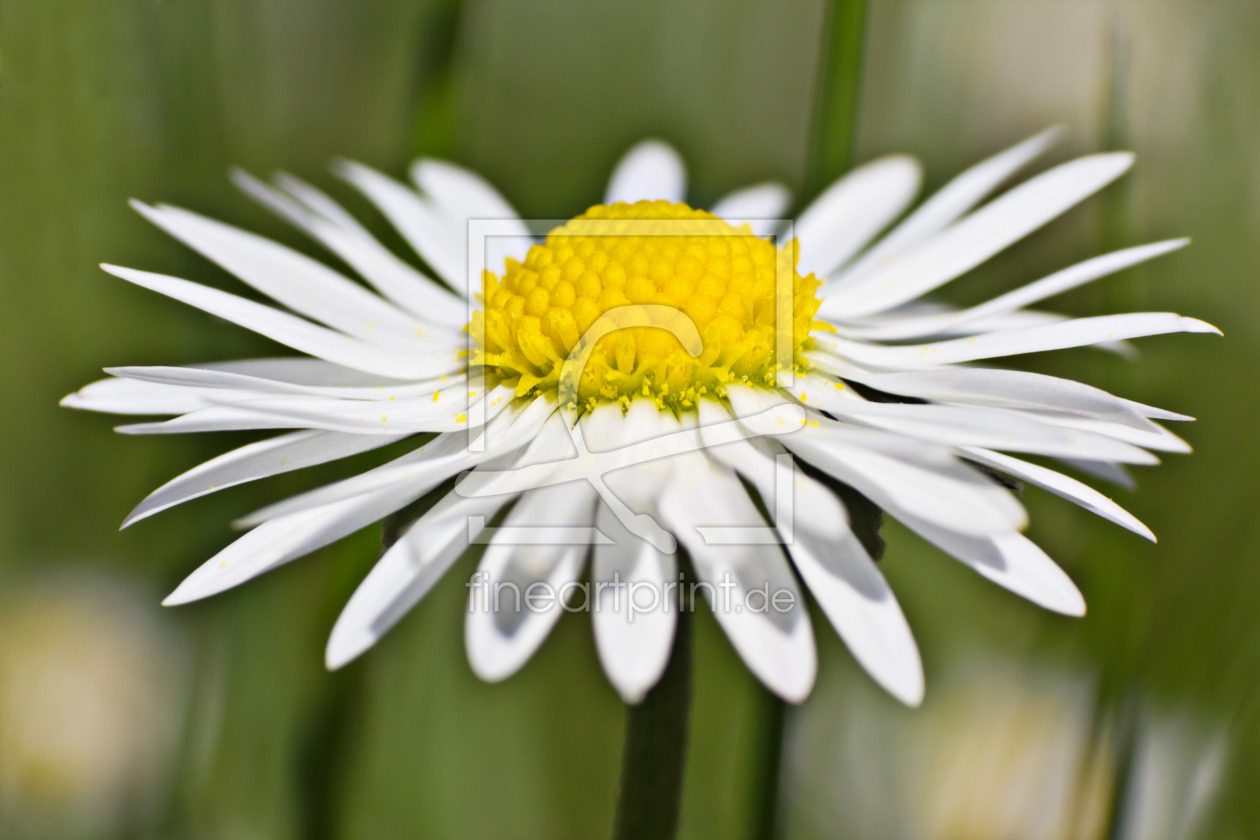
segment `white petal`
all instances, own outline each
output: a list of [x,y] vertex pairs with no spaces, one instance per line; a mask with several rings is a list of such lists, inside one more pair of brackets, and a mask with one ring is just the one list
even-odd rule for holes
[[989,333],[973,337],[919,345],[897,346],[882,346],[836,338],[819,343],[824,351],[858,363],[882,368],[911,369],[958,363],[998,357],[1092,345],[1102,342],[1177,332],[1220,333],[1216,328],[1202,321],[1169,313],[1131,313],[1127,314],[1075,319],[1045,326]]
[[[298,356],[258,358],[213,362],[184,366],[178,370],[203,370],[224,372],[250,378],[254,382],[284,383],[303,387],[307,386],[351,389],[382,386],[391,387],[407,386],[413,383],[401,383],[395,378],[372,374],[328,362],[321,359]],[[150,371],[156,369],[149,366],[128,369]],[[250,390],[266,390],[251,384]]]
[[[792,433],[775,438],[805,460],[853,487],[895,516],[914,516],[968,533],[983,535],[1021,529],[1028,522],[1024,509],[1005,488],[953,457],[949,448],[885,431],[841,424],[815,413],[811,420]],[[728,384],[728,397],[735,413],[742,418],[785,398],[776,392]]]
[[[659,503],[659,515],[687,548],[700,581],[708,583],[712,589],[704,588],[718,621],[747,667],[772,691],[789,702],[801,703],[812,689],[818,665],[807,607],[778,545],[710,545],[697,530],[698,526],[765,524],[734,473],[695,452],[677,459],[676,479],[667,486]],[[762,604],[766,599],[755,590],[779,598],[780,609]]]
[[[429,488],[454,474],[528,445],[523,461],[536,448],[540,434],[554,411],[554,406],[541,399],[534,399],[522,404],[515,404],[491,421],[480,438],[464,433],[440,434],[427,444],[376,469],[304,493],[266,507],[245,518],[245,522],[261,521],[277,516],[287,516],[299,511],[390,488],[412,486],[418,483]],[[475,442],[482,444],[479,450],[469,446]]]
[[783,443],[810,463],[855,488],[891,514],[900,518],[909,515],[962,532],[979,536],[1019,529],[1027,523],[1027,516],[1022,506],[1007,490],[975,470],[960,463],[947,461],[932,465],[913,464],[875,451],[832,430],[820,431],[821,426],[805,428],[782,439]]
[[455,354],[459,348],[453,348],[449,355],[412,355],[392,352],[341,334],[264,305],[182,279],[110,265],[102,265],[106,271],[128,281],[168,296],[225,319],[307,354],[350,368],[400,379],[421,379],[456,371],[463,365]]
[[[329,668],[340,667],[372,645],[423,596],[484,528],[487,520],[504,505],[515,499],[515,495],[467,497],[453,491],[445,496],[418,520],[384,556],[358,589],[335,626],[325,655]],[[486,430],[485,454],[468,453],[469,463],[486,460],[498,468],[546,457],[538,449],[537,427],[530,427],[535,417],[547,418],[539,408],[548,408],[544,400],[533,400],[527,410],[511,412],[516,417],[505,416]],[[508,438],[514,432],[520,442],[533,441],[523,453]],[[459,441],[448,441],[456,447]],[[511,426],[506,432],[500,427]]]
[[626,152],[616,165],[606,192],[604,203],[611,204],[621,202],[632,203],[642,200],[662,200],[676,203],[685,200],[686,174],[682,159],[674,148],[660,140],[648,140],[639,143]]
[[[568,417],[559,411],[545,415],[531,406],[507,433],[499,435],[499,446],[526,447],[519,459],[507,465],[496,461],[480,465],[457,481],[456,489],[461,495],[480,496],[517,493],[582,479],[586,473],[571,436]],[[550,480],[553,475],[566,467],[574,468],[571,474],[559,480]],[[510,437],[511,444],[503,444]],[[492,436],[498,432],[491,429]]]
[[966,272],[1058,216],[1120,176],[1132,165],[1133,155],[1126,153],[1112,153],[1083,157],[1057,167],[1014,188],[881,269],[832,285],[819,312],[826,317],[851,318],[881,311],[917,298]]
[[1061,132],[1056,128],[1051,128],[966,170],[947,184],[916,210],[836,279],[839,284],[866,272],[886,266],[889,261],[940,231],[970,210],[1009,177],[1055,142]]
[[[496,189],[477,174],[447,162],[430,159],[420,159],[411,166],[412,180],[446,220],[457,239],[459,248],[469,262],[466,273],[470,283],[476,288],[483,269],[487,268],[501,275],[507,256],[522,261],[534,241],[527,225],[520,221],[518,214]],[[494,234],[478,239],[473,236],[473,222],[495,221]],[[470,241],[478,244],[480,253],[469,250]]]
[[223,392],[235,390],[252,393],[256,398],[271,394],[299,395],[376,402],[391,402],[403,398],[430,396],[436,391],[462,388],[467,379],[462,375],[436,378],[414,383],[404,383],[397,380],[386,380],[376,385],[344,386],[311,385],[280,379],[273,379],[233,370],[228,364],[208,366],[126,366],[105,369],[111,375],[156,384],[219,390],[218,400],[228,399]]
[[1072,457],[1140,464],[1156,464],[1158,459],[1124,439],[1119,440],[1102,430],[1095,433],[1076,428],[1065,428],[1053,419],[1003,408],[930,404],[904,404],[868,402],[854,394],[851,389],[838,390],[820,375],[800,376],[790,390],[805,402],[840,418],[943,444],[955,446],[978,446],[1005,451],[1024,452],[1055,457]]
[[322,322],[328,326],[369,341],[382,341],[404,347],[415,345],[422,323],[328,267],[273,241],[176,207],[164,206],[152,207],[133,200],[131,206],[151,221],[256,289],[300,314]]
[[[446,215],[456,220],[487,219],[506,221],[519,221],[519,215],[506,199],[488,182],[478,174],[445,161],[424,158],[416,161],[410,169],[411,178],[420,190],[431,198]],[[528,229],[520,223],[517,235],[528,237]]]
[[[698,401],[700,433],[706,444],[705,453],[734,470],[755,487],[782,530],[777,516],[781,507],[779,494],[789,488],[791,495],[792,526],[797,529],[806,529],[817,539],[825,541],[842,540],[849,532],[848,512],[829,488],[800,471],[789,460],[788,467],[791,472],[791,488],[782,487],[781,465],[776,459],[780,456],[791,457],[780,444],[764,436],[752,437],[732,442],[717,443],[712,439],[711,430],[732,416],[725,406],[712,398]],[[790,534],[784,534],[785,541],[790,542]]]
[[1080,616],[1085,614],[1084,598],[1073,582],[1039,547],[1018,533],[999,534],[988,538],[972,537],[903,517],[903,523],[940,548],[993,582],[1047,609],[1067,615]]
[[973,327],[970,332],[988,331],[991,327],[982,328],[985,319],[1008,314],[1034,303],[1137,264],[1181,248],[1189,243],[1189,239],[1179,239],[1125,249],[1090,259],[971,308],[917,317],[894,317],[891,313],[885,317],[855,324],[838,326],[839,333],[848,338],[889,341],[937,335],[966,326]]
[[245,534],[202,565],[180,584],[162,603],[168,606],[179,605],[214,595],[340,539],[372,523],[405,506],[423,494],[407,488],[392,488],[269,521]]
[[854,656],[876,681],[903,703],[915,707],[923,700],[924,674],[918,651],[909,627],[890,587],[857,538],[851,533],[835,542],[822,541],[806,531],[798,534],[789,551],[796,567],[810,591]]
[[1080,471],[1130,490],[1136,489],[1136,482],[1128,471],[1121,465],[1104,461],[1086,461],[1075,459],[1061,459],[1063,463]]
[[333,170],[358,188],[377,205],[403,237],[454,290],[466,295],[469,279],[466,272],[466,253],[461,247],[462,239],[447,217],[407,186],[366,166],[351,161],[338,161]]
[[812,272],[824,278],[852,257],[907,207],[917,194],[922,177],[921,167],[913,158],[896,155],[875,160],[854,170],[829,187],[803,211],[793,231],[801,246],[798,270],[802,276]]
[[[158,435],[229,431],[247,431],[310,428],[307,422],[276,414],[249,411],[236,407],[249,401],[243,401],[234,405],[210,405],[168,420],[121,425],[114,428],[117,433],[132,435]],[[395,436],[394,440],[402,439]]]
[[1156,538],[1150,529],[1113,501],[1091,487],[1058,472],[1005,455],[977,448],[968,448],[968,453],[974,460],[1065,498],[1154,542]]
[[382,557],[352,595],[333,628],[326,650],[325,661],[329,669],[340,668],[370,648],[422,599],[469,547],[471,539],[481,532],[487,519],[511,499],[507,497],[465,499],[451,492],[419,518]]
[[61,399],[60,405],[70,408],[125,415],[174,415],[197,411],[208,406],[214,398],[226,398],[224,392],[139,381],[125,378],[109,378],[91,383]]
[[[658,419],[652,427],[657,435],[635,443],[616,447],[606,454],[574,458],[575,452],[560,453],[561,460],[535,468],[521,469],[494,476],[497,492],[519,492],[527,489],[578,480],[589,480],[609,472],[609,486],[619,485],[623,475],[630,476],[625,492],[627,500],[640,498],[642,492],[651,493],[657,482],[657,473],[649,467],[656,462],[667,462],[673,456],[698,450],[705,445],[692,428],[680,428],[676,420],[670,428],[669,415],[652,406],[651,411]],[[782,434],[797,428],[804,419],[804,411],[797,405],[785,403],[758,415],[741,421],[756,434]],[[728,441],[739,439],[745,435],[738,427],[730,425],[713,433]],[[635,424],[633,403],[624,426],[627,430]]]
[[1182,422],[1192,422],[1196,419],[1191,416],[1163,409],[1142,404],[1137,402],[1126,400],[1125,402],[1135,411],[1144,417],[1158,420],[1162,420]]
[[387,298],[426,321],[460,326],[468,320],[468,303],[397,257],[363,228],[339,205],[320,191],[300,180],[282,173],[277,177],[287,194],[239,170],[233,170],[232,179],[243,191],[305,232],[340,257]]
[[873,373],[850,367],[837,371],[839,375],[887,393],[904,395],[938,402],[983,405],[1013,409],[1047,410],[1104,420],[1144,430],[1154,426],[1127,401],[1094,387],[1070,380],[1024,371],[988,368],[945,367],[902,373]]
[[675,557],[660,552],[648,542],[630,533],[606,505],[599,504],[595,526],[612,541],[594,547],[591,577],[592,587],[593,632],[600,661],[609,680],[626,703],[638,703],[658,681],[668,663],[677,620],[676,589],[666,588],[667,582],[676,583]]
[[[320,429],[357,434],[405,435],[420,432],[450,432],[468,428],[472,417],[491,418],[513,401],[514,389],[507,386],[497,386],[484,395],[477,391],[468,391],[464,383],[423,396],[403,398],[390,402],[295,396],[276,396],[237,402],[227,407],[240,415],[274,419],[285,427]],[[174,430],[175,421],[164,424]]]
[[394,441],[390,439],[316,431],[303,431],[252,443],[214,458],[184,473],[161,486],[142,501],[125,519],[123,528],[183,502],[243,483],[347,457],[380,447]]
[[1150,449],[1187,454],[1193,450],[1188,443],[1168,430],[1155,424],[1152,429],[1135,429],[1129,426],[1094,419],[1050,414],[1038,412],[1046,421],[1066,428],[1111,436],[1118,440]]
[[[485,585],[483,589],[472,588],[465,626],[465,639],[468,658],[475,675],[489,682],[497,682],[514,674],[537,650],[565,610],[561,601],[566,585],[578,580],[589,546],[585,544],[504,544],[502,531],[493,538],[478,569]],[[593,522],[595,497],[588,484],[576,483],[533,490],[524,495],[505,519],[503,527],[538,527],[540,539],[547,540],[546,532],[555,529],[588,526]],[[530,602],[530,594],[537,594],[540,600]],[[531,593],[531,584],[542,584]]]
[[777,182],[766,182],[732,192],[719,199],[710,209],[713,214],[735,226],[739,226],[748,221],[773,220],[781,219],[791,201],[791,193],[785,185]]

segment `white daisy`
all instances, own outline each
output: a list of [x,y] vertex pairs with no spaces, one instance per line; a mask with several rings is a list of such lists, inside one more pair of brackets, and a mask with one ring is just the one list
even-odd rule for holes
[[[860,662],[892,695],[913,706],[923,698],[923,670],[909,627],[883,576],[853,531],[836,487],[846,485],[984,576],[1050,610],[1079,616],[1086,607],[1074,583],[1022,533],[1026,512],[995,472],[1051,491],[1152,540],[1152,532],[1107,497],[1068,475],[1005,453],[1046,456],[1103,478],[1126,481],[1123,465],[1157,463],[1148,450],[1188,451],[1188,445],[1153,421],[1191,419],[1060,378],[970,364],[1003,356],[1088,345],[1123,349],[1128,338],[1172,332],[1217,332],[1205,322],[1162,312],[1074,319],[1027,308],[1051,296],[1185,245],[1180,239],[1125,249],[1083,262],[974,307],[959,309],[922,300],[1119,177],[1133,163],[1130,153],[1093,154],[1056,167],[986,202],[989,195],[1054,140],[1048,131],[967,170],[877,239],[911,205],[921,181],[918,163],[900,155],[872,161],[835,183],[799,215],[793,231],[798,247],[782,246],[726,222],[780,217],[789,202],[785,189],[769,183],[734,193],[705,213],[685,205],[683,164],[671,147],[652,141],[632,149],[616,167],[604,202],[531,245],[527,227],[497,191],[471,172],[431,159],[414,164],[411,187],[356,163],[338,163],[335,171],[374,202],[440,281],[387,250],[328,195],[286,174],[267,184],[238,171],[235,183],[330,250],[372,287],[274,242],[179,208],[135,203],[138,212],[292,312],[173,277],[105,265],[116,276],[205,310],[307,355],[187,366],[118,368],[63,401],[74,408],[174,418],[119,427],[130,435],[256,429],[292,430],[221,455],[162,486],[140,504],[125,524],[225,487],[354,455],[412,436],[422,445],[383,466],[265,508],[244,520],[255,527],[192,573],[164,602],[177,605],[221,592],[380,520],[470,469],[472,473],[416,520],[363,581],[332,630],[326,662],[335,669],[366,650],[423,597],[481,533],[490,541],[473,582],[562,591],[590,575],[596,647],[609,680],[632,703],[660,679],[678,615],[666,606],[637,612],[597,584],[635,582],[665,593],[679,579],[672,539],[685,546],[699,581],[711,584],[716,617],[750,670],[780,697],[800,702],[816,678],[814,639],[797,575]],[[479,608],[475,586],[465,629],[470,665],[485,680],[503,679],[524,665],[566,608],[561,602]],[[526,244],[472,285],[466,277],[469,219],[495,219]],[[644,322],[602,337],[583,338],[612,313],[637,306],[686,314],[673,336]],[[790,494],[795,512],[772,541],[757,505]],[[715,532],[762,527],[748,540],[714,539]],[[783,598],[771,609],[747,608],[756,592]],[[563,366],[574,353],[583,355],[576,379]],[[501,529],[483,532],[487,520],[506,511]]]

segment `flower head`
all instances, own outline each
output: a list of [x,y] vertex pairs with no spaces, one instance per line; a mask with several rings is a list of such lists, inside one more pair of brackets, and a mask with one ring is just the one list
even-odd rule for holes
[[[974,307],[960,309],[922,299],[1106,186],[1132,165],[1130,154],[1091,155],[1056,167],[986,202],[986,198],[1054,139],[1049,131],[971,168],[877,239],[911,205],[921,177],[916,162],[896,155],[866,164],[830,187],[790,224],[777,224],[788,202],[783,188],[764,184],[733,194],[706,211],[685,204],[682,161],[664,144],[649,141],[629,151],[615,172],[604,202],[558,226],[532,231],[493,188],[469,171],[433,160],[416,163],[410,187],[355,163],[336,168],[379,207],[437,277],[386,249],[328,195],[288,175],[268,184],[237,172],[237,184],[330,250],[372,287],[276,243],[175,207],[135,205],[145,216],[289,311],[174,278],[108,265],[107,271],[260,333],[305,355],[177,367],[126,367],[66,398],[73,408],[174,417],[119,428],[138,435],[248,428],[290,430],[217,457],[164,485],[142,502],[125,525],[218,489],[415,439],[413,450],[378,468],[276,503],[243,520],[254,528],[197,569],[166,601],[174,605],[216,594],[377,521],[442,486],[449,488],[388,550],[345,607],[328,643],[327,663],[334,668],[361,654],[418,602],[473,542],[489,543],[470,585],[466,640],[472,668],[485,679],[502,679],[520,668],[567,609],[591,610],[601,663],[622,697],[635,702],[660,678],[669,654],[679,601],[702,591],[740,656],[768,687],[793,702],[808,695],[816,670],[814,640],[799,578],[863,666],[897,698],[914,705],[923,697],[923,673],[915,643],[891,589],[852,527],[843,497],[863,496],[979,573],[1051,610],[1081,615],[1085,601],[1067,576],[1024,535],[1026,511],[999,475],[1049,490],[1150,539],[1151,531],[1101,493],[1064,473],[1007,453],[1041,455],[1105,478],[1125,480],[1124,465],[1156,463],[1149,450],[1189,450],[1156,420],[1190,420],[1066,379],[973,364],[1005,356],[1088,345],[1124,352],[1128,338],[1171,332],[1216,332],[1204,322],[1163,312],[1074,319],[1027,308],[1053,295],[1183,246],[1181,239],[1126,249],[1084,261]],[[695,576],[680,576],[678,544],[685,549]],[[477,236],[483,220],[492,220],[496,236]]]

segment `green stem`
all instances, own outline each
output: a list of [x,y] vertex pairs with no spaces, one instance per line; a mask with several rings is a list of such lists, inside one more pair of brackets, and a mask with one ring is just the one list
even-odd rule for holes
[[688,733],[692,682],[692,617],[688,608],[680,608],[670,660],[660,681],[638,705],[628,707],[621,782],[614,828],[614,840],[668,840],[677,834]]
[[868,11],[868,0],[832,0],[828,3],[823,26],[819,65],[816,83],[808,170],[805,187],[805,197],[812,198],[852,166],[856,145]]
[[328,840],[340,836],[340,804],[344,801],[345,785],[350,763],[348,759],[359,731],[356,725],[364,695],[364,665],[357,664],[327,676],[328,684],[306,729],[300,751],[299,783],[301,836],[310,840]]
[[779,835],[779,794],[787,710],[787,704],[778,696],[759,685],[760,701],[761,738],[754,761],[754,788],[751,793],[752,806],[750,838],[757,840],[772,840]]

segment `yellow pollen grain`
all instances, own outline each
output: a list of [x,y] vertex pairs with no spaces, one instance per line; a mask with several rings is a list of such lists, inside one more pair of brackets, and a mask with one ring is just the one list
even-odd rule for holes
[[435,391],[433,394],[432,401],[436,403],[439,399],[440,393],[440,391]]
[[[797,245],[794,240],[782,248],[753,235],[748,225],[737,228],[709,213],[680,203],[642,201],[634,204],[598,205],[551,232],[543,243],[532,246],[523,261],[508,259],[501,274],[483,273],[480,299],[484,305],[466,328],[477,346],[469,364],[481,366],[522,395],[559,390],[563,363],[578,348],[584,334],[606,311],[636,303],[683,312],[701,337],[700,355],[692,357],[676,337],[679,330],[645,326],[622,328],[602,336],[594,345],[576,384],[577,400],[584,408],[600,402],[621,402],[637,396],[652,397],[661,408],[687,408],[703,395],[723,395],[729,382],[774,387],[776,372],[789,364],[801,373],[807,369],[802,354],[811,347],[820,281],[796,272]],[[779,360],[777,332],[780,308],[790,306],[791,360]]]

